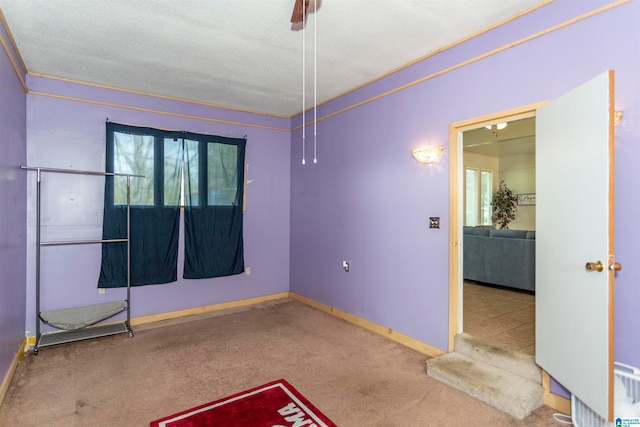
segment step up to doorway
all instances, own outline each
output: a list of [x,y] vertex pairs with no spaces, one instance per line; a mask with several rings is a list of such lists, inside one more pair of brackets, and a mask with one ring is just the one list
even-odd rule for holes
[[542,379],[542,370],[536,365],[534,356],[511,350],[495,345],[483,340],[464,333],[460,333],[454,339],[455,352],[461,353],[471,358],[502,369],[537,383],[541,385]]
[[540,374],[533,376],[530,368],[525,368],[520,353],[510,351],[500,347],[491,348],[490,344],[479,342],[475,343],[466,336],[460,339],[456,338],[456,351],[427,361],[427,375],[468,394],[518,419],[523,419],[543,404],[543,389],[540,382]]

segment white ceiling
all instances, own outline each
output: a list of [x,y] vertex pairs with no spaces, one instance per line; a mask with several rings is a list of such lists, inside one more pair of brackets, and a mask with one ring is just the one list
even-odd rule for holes
[[[291,27],[290,19],[295,0],[0,0],[0,6],[28,71],[34,73],[269,114],[290,116],[302,111],[302,31]],[[308,17],[306,34],[307,48],[306,107],[313,105],[313,83],[314,51],[317,56],[317,100],[321,103],[360,86],[427,54],[508,18],[541,2],[537,0],[318,0],[318,11]],[[317,29],[317,51],[314,50],[314,29]]]
[[501,158],[520,155],[535,155],[535,117],[508,122],[505,128],[501,130],[494,128],[490,130],[484,127],[463,132],[463,147],[465,153],[473,153],[492,157]]

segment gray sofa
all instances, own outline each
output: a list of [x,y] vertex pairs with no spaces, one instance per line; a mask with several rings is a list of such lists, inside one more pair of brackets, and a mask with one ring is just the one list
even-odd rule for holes
[[463,229],[463,276],[465,280],[475,281],[530,291],[535,291],[535,231],[517,230],[498,230],[491,227],[465,227]]

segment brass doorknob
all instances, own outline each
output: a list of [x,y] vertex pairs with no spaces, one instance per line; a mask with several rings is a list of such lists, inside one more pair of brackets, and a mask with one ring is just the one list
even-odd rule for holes
[[615,262],[609,266],[609,270],[616,271],[620,271],[622,268],[621,264],[617,262]]
[[598,262],[587,262],[586,265],[586,269],[590,271],[595,271],[602,272],[604,269],[604,264],[600,261],[596,261]]

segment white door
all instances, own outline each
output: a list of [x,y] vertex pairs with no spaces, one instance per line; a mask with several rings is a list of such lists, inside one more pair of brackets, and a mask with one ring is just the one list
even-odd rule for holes
[[[589,407],[606,419],[613,420],[613,281],[614,277],[613,228],[613,130],[614,105],[613,98],[613,71],[608,71],[537,110],[536,119],[536,347],[536,362]],[[592,271],[586,268],[588,262],[594,263]],[[598,271],[598,262],[602,263],[602,271]]]

